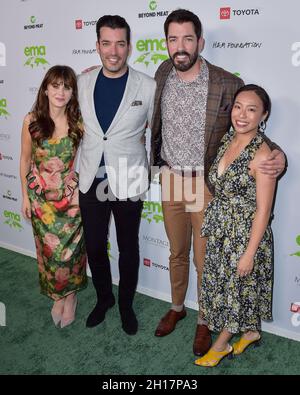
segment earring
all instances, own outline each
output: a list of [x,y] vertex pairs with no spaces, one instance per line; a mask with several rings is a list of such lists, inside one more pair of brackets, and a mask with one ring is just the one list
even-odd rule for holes
[[45,95],[48,96],[48,91],[45,91]]
[[259,124],[259,130],[262,134],[265,130],[266,128],[266,122],[263,120],[261,120]]

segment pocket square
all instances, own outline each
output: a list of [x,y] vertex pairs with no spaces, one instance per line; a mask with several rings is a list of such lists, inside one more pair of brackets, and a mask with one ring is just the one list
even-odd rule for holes
[[142,105],[142,101],[138,100],[134,101],[133,101],[131,105],[132,106],[138,106]]

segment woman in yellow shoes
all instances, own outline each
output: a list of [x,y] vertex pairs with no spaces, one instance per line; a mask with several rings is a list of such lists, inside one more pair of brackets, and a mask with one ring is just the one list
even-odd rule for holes
[[[232,359],[234,356],[242,354],[250,345],[257,347],[260,345],[260,341],[261,337],[259,332],[249,331],[244,333],[240,339],[235,343],[231,346],[227,342],[223,345],[221,341],[217,343],[217,342],[211,347],[207,354],[200,358],[195,361],[195,364],[201,366],[212,367],[216,366],[220,363],[223,358],[227,357],[228,359]],[[228,338],[230,339],[232,335],[228,332]]]
[[[270,156],[270,150],[262,133],[270,113],[271,105],[269,97],[265,90],[255,85],[245,85],[236,93],[231,115],[233,129],[224,135],[216,158],[210,170],[209,179],[215,190],[215,196],[206,209],[201,235],[207,237],[206,253],[199,304],[210,330],[220,334],[206,355],[194,361],[196,365],[211,367],[218,365],[222,359],[240,354],[251,344],[259,344],[261,320],[272,320],[273,251],[272,234],[269,224],[276,179],[262,173],[259,168],[261,162]],[[243,332],[239,341],[230,346],[229,342],[233,335]]]

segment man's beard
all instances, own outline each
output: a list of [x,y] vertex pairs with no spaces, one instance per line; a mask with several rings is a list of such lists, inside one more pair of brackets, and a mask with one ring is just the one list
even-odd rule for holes
[[[190,54],[184,51],[178,51],[180,52],[176,52],[171,58],[172,63],[176,70],[184,72],[187,71],[193,67],[193,66],[196,62],[198,58],[198,51],[197,51],[192,54]],[[189,59],[189,61],[185,63],[180,63],[182,62],[176,63],[175,60],[176,56],[178,56],[179,55],[186,55]]]

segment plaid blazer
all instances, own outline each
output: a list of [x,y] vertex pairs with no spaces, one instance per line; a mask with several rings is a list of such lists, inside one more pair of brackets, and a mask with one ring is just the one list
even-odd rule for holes
[[[239,88],[244,84],[241,79],[219,67],[213,65],[206,61],[208,66],[209,72],[208,92],[206,112],[205,138],[204,157],[204,174],[206,183],[212,193],[213,189],[208,180],[208,173],[211,165],[216,156],[220,141],[229,128],[231,123],[230,116],[234,95]],[[161,166],[165,163],[160,156],[162,140],[161,130],[162,126],[161,115],[161,99],[164,86],[168,76],[173,66],[171,60],[166,60],[159,67],[155,75],[155,79],[157,83],[157,87],[154,102],[154,108],[151,127],[152,132],[151,139],[151,166]]]

